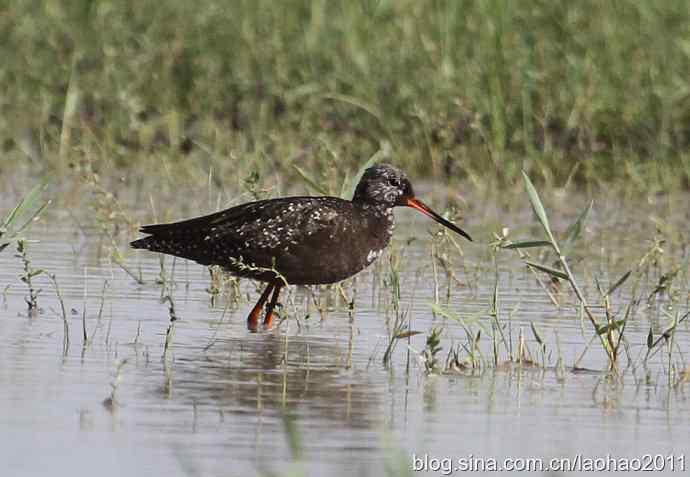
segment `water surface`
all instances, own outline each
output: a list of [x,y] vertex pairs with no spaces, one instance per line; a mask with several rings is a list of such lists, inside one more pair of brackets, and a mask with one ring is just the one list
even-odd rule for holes
[[[496,266],[486,244],[502,224],[524,237],[537,233],[528,209],[484,224],[481,216],[464,223],[480,243],[463,244],[464,258],[447,249],[455,275],[449,288],[445,273],[431,267],[429,223],[405,213],[394,244],[401,255],[402,308],[411,318],[411,328],[422,333],[399,342],[389,365],[381,363],[394,321],[390,290],[385,284],[390,272],[388,255],[343,289],[349,300],[356,289],[355,312],[349,312],[341,294],[295,289],[283,298],[283,313],[290,317],[278,330],[254,334],[247,332],[244,319],[257,295],[255,284],[243,281],[238,305],[224,295],[211,304],[208,269],[188,262],[165,260],[166,284],[156,283],[161,264],[156,254],[127,252],[125,265],[146,281],[141,286],[104,252],[102,233],[86,221],[79,228],[67,219],[48,218],[31,229],[30,263],[55,275],[66,305],[70,344],[65,346],[61,309],[53,285],[43,274],[35,278],[40,311],[28,317],[21,262],[10,248],[0,254],[0,285],[5,291],[0,308],[0,454],[6,475],[193,475],[206,476],[287,475],[291,470],[312,475],[401,475],[412,471],[413,459],[539,457],[640,457],[646,454],[680,455],[687,450],[688,384],[668,388],[666,347],[645,367],[628,368],[617,385],[611,384],[600,371],[606,368],[606,358],[595,343],[574,372],[571,368],[592,335],[588,323],[580,321],[570,293],[561,292],[562,306],[556,308],[513,252],[499,252]],[[426,336],[433,327],[443,328],[441,361],[451,347],[468,342],[460,322],[431,313],[435,296],[445,311],[492,326],[488,313],[497,277],[500,297],[500,318],[515,347],[521,330],[533,354],[538,347],[530,327],[533,321],[547,345],[547,368],[515,364],[427,376],[416,353],[424,349]],[[650,246],[656,222],[648,218],[662,216],[666,224],[682,224],[685,218],[647,203],[613,215],[605,212],[619,207],[616,203],[596,209],[573,264],[589,298],[595,299],[594,276],[607,285],[636,263]],[[673,287],[675,302],[664,294],[637,307],[626,331],[633,358],[644,352],[650,325],[658,335],[670,322],[664,311],[683,312],[687,307],[687,270],[683,270]],[[642,285],[649,294],[663,272],[686,257],[684,247],[669,239],[663,264],[651,270]],[[690,337],[684,323],[675,337],[673,362],[681,372]],[[177,317],[171,347],[163,350],[171,315],[164,294],[172,295]],[[613,297],[617,312],[631,299],[628,286]],[[564,222],[554,221],[560,231],[578,210],[562,203]],[[491,341],[484,335],[480,344],[485,361],[491,362]],[[556,372],[557,342],[566,368],[565,374]],[[89,344],[82,344],[83,312]],[[325,314],[315,309],[314,299],[323,301]],[[501,364],[508,355],[501,349]],[[667,464],[664,474],[674,475]]]

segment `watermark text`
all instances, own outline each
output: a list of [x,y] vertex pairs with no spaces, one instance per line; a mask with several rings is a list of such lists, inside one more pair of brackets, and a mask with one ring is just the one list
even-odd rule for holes
[[581,454],[576,454],[572,456],[547,458],[534,457],[500,458],[476,456],[472,454],[461,457],[435,457],[428,454],[411,454],[411,469],[415,471],[436,472],[442,475],[450,475],[463,472],[579,472],[680,472],[685,472],[686,468],[685,455],[661,454],[646,454],[636,457],[616,457],[609,454],[589,457]]

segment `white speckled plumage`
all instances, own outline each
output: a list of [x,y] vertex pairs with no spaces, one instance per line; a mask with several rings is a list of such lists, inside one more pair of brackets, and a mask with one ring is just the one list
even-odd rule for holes
[[133,242],[131,246],[175,255],[209,265],[220,265],[236,275],[272,282],[281,277],[291,284],[320,284],[337,282],[355,274],[378,259],[391,239],[395,225],[393,210],[394,206],[409,205],[409,200],[414,198],[412,187],[404,173],[388,165],[380,165],[367,169],[359,182],[352,201],[333,197],[291,197],[265,200],[244,204],[213,214],[176,223],[144,226],[141,231],[151,235]]
[[206,265],[220,265],[233,274],[269,282],[248,317],[248,328],[253,331],[257,330],[259,317],[264,306],[268,302],[264,324],[269,327],[281,288],[286,284],[323,284],[336,282],[352,276],[378,259],[391,239],[395,225],[393,209],[396,205],[413,207],[438,222],[471,240],[466,233],[437,214],[415,197],[410,183],[405,174],[389,165],[377,165],[366,170],[359,182],[352,201],[333,197],[292,197],[264,200],[245,204],[209,215],[175,223],[143,226],[140,230],[150,236],[132,242],[131,246],[190,259]]

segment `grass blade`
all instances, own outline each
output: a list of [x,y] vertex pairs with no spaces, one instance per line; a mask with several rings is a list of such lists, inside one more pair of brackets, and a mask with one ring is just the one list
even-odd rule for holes
[[548,241],[530,240],[515,242],[502,246],[501,248],[508,249],[512,249],[533,248],[547,246],[552,246],[552,243]]
[[394,336],[395,339],[402,339],[414,336],[423,333],[419,331],[407,330],[399,333]]
[[583,210],[575,221],[570,225],[566,231],[565,235],[564,248],[568,248],[572,246],[577,240],[581,235],[584,228],[584,224],[593,206],[593,201],[590,201],[587,207]]
[[355,190],[362,176],[367,169],[386,157],[390,156],[390,146],[388,143],[384,143],[380,149],[375,153],[361,166],[357,172],[351,179],[348,188],[343,187],[343,193],[340,197],[347,199],[351,199],[354,195]]
[[24,220],[24,223],[15,230],[15,234],[18,234],[25,230],[48,206],[52,202],[49,200],[44,203],[34,212],[28,218]]
[[552,244],[556,244],[550,227],[546,213],[537,191],[526,172],[522,171],[523,179],[524,177],[525,186],[531,205],[547,236]]
[[610,331],[610,330],[614,330],[619,328],[624,325],[626,320],[624,319],[620,319],[622,320],[617,320],[610,323],[602,326],[598,326],[596,330],[598,335],[602,335]]
[[546,273],[552,276],[565,280],[569,280],[568,276],[565,272],[549,267],[545,265],[530,261],[526,261],[527,265],[534,268]]
[[342,183],[341,188],[339,195],[340,198],[346,199],[346,200],[351,198],[351,195],[349,198],[348,196],[351,186],[352,179],[350,177],[349,171],[345,171],[345,178],[344,178]]
[[544,346],[544,341],[536,326],[532,320],[530,323],[531,330],[536,340],[540,346]]
[[45,185],[37,185],[24,197],[20,201],[12,210],[0,226],[0,239],[4,236],[3,243],[0,243],[0,252],[6,248],[12,241],[17,239],[19,235],[23,231],[37,218],[50,203],[50,201],[46,201],[38,207],[36,207],[42,193],[46,187]]
[[26,214],[28,210],[32,209],[42,192],[46,186],[42,185],[37,185],[24,197],[20,201],[10,213],[2,226],[3,229],[16,229],[15,225],[22,216]]
[[630,276],[632,272],[633,271],[628,271],[616,282],[609,288],[604,296],[608,296],[612,295],[614,291],[624,284]]
[[649,332],[647,338],[647,345],[648,349],[649,349],[653,348],[654,344],[654,337],[652,328],[650,326]]

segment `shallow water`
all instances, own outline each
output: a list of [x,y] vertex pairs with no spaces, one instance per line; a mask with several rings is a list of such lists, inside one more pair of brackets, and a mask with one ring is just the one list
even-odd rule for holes
[[[352,316],[336,293],[320,296],[330,309],[323,315],[316,310],[309,290],[293,290],[283,300],[283,312],[290,317],[278,330],[252,334],[245,329],[245,317],[257,295],[255,285],[242,281],[240,305],[226,307],[225,296],[211,306],[208,270],[195,264],[176,260],[171,289],[177,320],[170,350],[163,351],[170,317],[168,304],[160,302],[164,286],[155,282],[161,265],[156,254],[130,252],[126,264],[147,282],[141,286],[103,253],[102,238],[95,228],[78,228],[66,220],[51,219],[32,228],[29,252],[33,266],[55,274],[67,309],[70,343],[66,348],[60,306],[51,282],[43,275],[36,277],[40,313],[28,318],[20,261],[9,248],[0,254],[0,285],[5,291],[0,308],[0,453],[5,475],[239,475],[305,473],[309,475],[402,475],[426,465],[428,475],[449,474],[459,458],[494,459],[564,457],[641,457],[646,454],[674,455],[675,473],[666,459],[664,474],[682,475],[680,458],[687,449],[688,383],[668,389],[666,348],[645,367],[628,368],[615,387],[601,375],[607,361],[595,342],[575,373],[570,369],[592,335],[588,323],[581,323],[569,293],[559,295],[565,305],[556,308],[513,253],[502,251],[497,258],[501,317],[514,347],[521,329],[534,357],[538,348],[529,324],[534,322],[547,344],[547,368],[512,364],[427,377],[415,353],[422,350],[431,327],[443,327],[441,362],[451,346],[467,342],[460,322],[431,313],[435,289],[427,221],[416,220],[399,227],[395,246],[404,248],[401,270],[402,306],[421,335],[399,341],[389,367],[381,364],[392,321],[390,290],[381,284],[389,272],[387,255],[343,290],[350,298],[356,288],[355,312]],[[595,298],[594,275],[608,285],[636,262],[648,246],[656,222],[633,220],[641,208],[631,208],[630,215],[595,213],[574,266],[589,298]],[[448,299],[446,275],[439,271],[438,298],[445,310],[491,326],[488,313],[496,277],[487,245],[493,227],[477,219],[464,227],[479,238],[479,244],[464,244],[464,260],[449,250],[460,284],[452,282]],[[662,312],[673,305],[673,313],[687,310],[687,270],[675,285],[677,304],[662,296],[638,307],[626,330],[632,357],[644,352],[650,325],[657,335],[671,322]],[[681,369],[690,338],[686,323],[675,336],[674,363]],[[534,236],[533,219],[527,210],[506,222],[524,236]],[[685,248],[668,241],[665,263],[681,262]],[[664,270],[662,265],[643,281],[647,295]],[[628,302],[630,291],[627,286],[615,294],[616,311]],[[492,362],[490,338],[481,337],[483,359]],[[556,372],[557,342],[567,369],[564,375]],[[683,216],[664,216],[668,224],[683,223]],[[82,345],[83,310],[89,343]],[[645,218],[657,213],[645,203]],[[165,261],[168,278],[172,273],[172,261]],[[413,233],[418,239],[403,247]],[[291,438],[301,443],[291,450]]]

